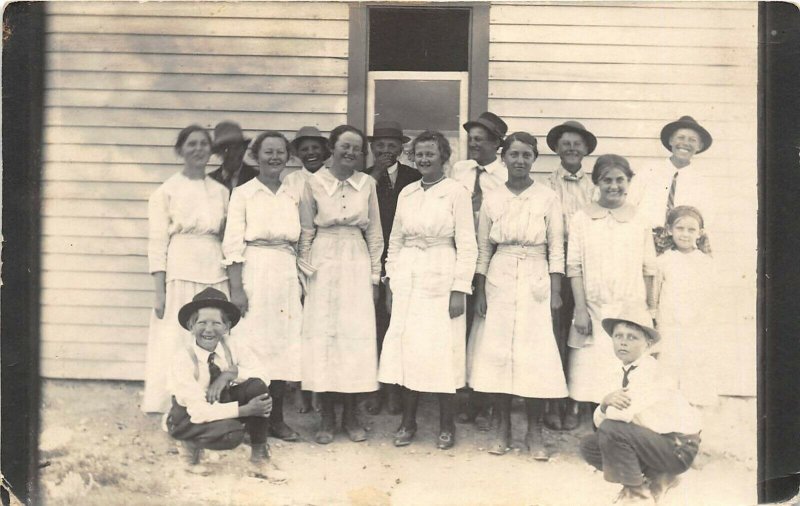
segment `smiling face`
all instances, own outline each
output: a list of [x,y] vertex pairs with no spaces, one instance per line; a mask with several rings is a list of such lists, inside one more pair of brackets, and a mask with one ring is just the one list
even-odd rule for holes
[[260,173],[267,177],[277,177],[285,167],[289,156],[286,145],[283,139],[275,137],[265,137],[257,153],[257,158]]
[[702,231],[700,224],[696,218],[692,216],[684,216],[679,218],[670,226],[669,231],[678,250],[683,253],[688,253],[697,248],[697,243]]
[[536,157],[532,146],[521,141],[515,140],[508,148],[503,156],[503,160],[508,170],[509,175],[509,179],[519,179],[529,177],[532,165]]
[[209,307],[199,309],[194,323],[191,322],[190,330],[198,347],[210,352],[214,351],[217,345],[222,338],[228,331],[228,326],[223,318],[222,310],[218,308]]
[[588,147],[582,135],[575,132],[563,132],[556,145],[556,151],[561,160],[563,166],[571,172],[576,172],[581,166],[582,161],[588,152]]
[[468,154],[469,158],[474,160],[481,165],[487,165],[493,162],[497,156],[497,151],[500,145],[501,141],[492,137],[486,129],[480,126],[474,126],[469,129],[468,136]]
[[598,202],[601,206],[608,208],[617,208],[624,204],[627,194],[629,179],[623,170],[617,167],[613,167],[606,170],[598,180],[597,185],[600,195]]
[[377,138],[371,142],[370,146],[374,157],[377,162],[380,158],[388,168],[396,163],[399,156],[403,151],[403,145],[400,139],[392,138]]
[[426,181],[433,181],[441,177],[443,170],[443,161],[439,150],[438,145],[435,141],[423,141],[416,144],[414,148],[414,159],[416,167]]
[[623,322],[615,324],[612,336],[614,352],[617,357],[624,365],[628,365],[639,359],[651,347],[651,341],[647,338],[645,333],[639,326]]
[[670,138],[669,143],[672,153],[671,159],[677,167],[682,167],[688,165],[695,153],[703,149],[704,146],[699,133],[692,129],[686,128],[680,128],[675,131]]
[[319,170],[323,165],[325,161],[326,149],[322,141],[318,139],[310,138],[305,138],[300,141],[297,148],[297,154],[306,170],[313,173]]
[[184,159],[186,165],[194,168],[203,167],[208,163],[211,153],[211,148],[208,135],[201,131],[193,131],[186,139],[180,147],[178,151],[179,155]]
[[361,136],[353,132],[347,131],[340,135],[335,143],[332,156],[332,162],[334,166],[352,170],[356,170],[359,165],[359,160],[362,155],[363,142]]

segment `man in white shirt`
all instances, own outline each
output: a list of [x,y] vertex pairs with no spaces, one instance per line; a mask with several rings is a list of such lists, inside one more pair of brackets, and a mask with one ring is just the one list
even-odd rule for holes
[[657,361],[650,354],[652,348],[660,339],[659,333],[651,327],[651,319],[645,311],[640,314],[628,312],[617,318],[605,318],[601,324],[613,341],[614,353],[621,362],[620,389],[608,393],[595,411],[594,420],[598,430],[581,441],[580,450],[586,462],[603,471],[606,481],[624,485],[616,501],[627,504],[660,500],[666,491],[678,484],[678,475],[688,470],[698,451],[700,426],[699,415],[678,390],[677,383],[662,372]]
[[[460,183],[471,192],[474,223],[477,234],[478,218],[484,194],[506,183],[508,179],[508,171],[497,153],[508,130],[507,124],[496,115],[490,112],[483,112],[478,118],[464,123],[463,127],[468,135],[468,153],[469,159],[457,162],[453,166],[449,176]],[[490,426],[488,402],[482,395],[471,391],[466,411],[458,414],[458,422],[465,423],[475,420],[478,430],[489,430]],[[470,333],[474,316],[474,307],[469,295],[466,306],[467,316],[467,337]]]
[[228,301],[224,293],[209,287],[202,291],[179,310],[178,322],[193,335],[193,343],[177,352],[173,362],[170,377],[170,388],[173,394],[172,407],[167,418],[167,427],[171,436],[183,442],[190,470],[199,463],[203,449],[222,450],[233,449],[243,442],[245,431],[250,435],[251,462],[257,465],[265,463],[269,457],[267,438],[268,417],[273,406],[268,391],[268,375],[256,357],[245,347],[230,343],[224,338],[240,319],[240,313],[237,307]]
[[639,207],[639,213],[647,220],[654,232],[658,247],[660,234],[662,234],[666,216],[671,209],[679,205],[688,205],[698,208],[702,213],[707,226],[710,221],[708,216],[714,213],[709,209],[713,202],[713,186],[704,176],[701,169],[693,159],[696,155],[708,150],[713,141],[712,135],[691,116],[685,116],[664,126],[660,135],[662,144],[672,155],[661,164],[642,171],[633,178],[629,193],[628,202]]

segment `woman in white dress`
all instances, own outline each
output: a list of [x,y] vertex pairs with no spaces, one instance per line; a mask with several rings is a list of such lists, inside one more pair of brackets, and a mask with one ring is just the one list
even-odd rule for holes
[[290,143],[280,132],[268,131],[259,135],[251,146],[251,152],[258,165],[259,175],[234,190],[230,202],[223,246],[231,286],[231,300],[240,310],[242,318],[237,328],[232,334],[233,340],[245,342],[265,366],[270,378],[269,388],[273,403],[269,424],[272,435],[285,441],[295,441],[300,436],[284,422],[283,405],[286,381],[301,381],[301,332],[302,320],[301,289],[297,269],[296,246],[300,235],[299,204],[303,189],[300,184],[281,183],[280,176],[290,156]]
[[632,205],[626,203],[627,190],[633,173],[627,160],[619,155],[607,154],[597,158],[591,177],[599,191],[599,199],[575,213],[570,224],[570,241],[567,256],[567,272],[574,294],[576,310],[568,342],[570,352],[568,377],[569,397],[583,404],[583,427],[590,425],[594,404],[600,403],[607,392],[618,389],[619,365],[612,348],[612,340],[608,339],[601,325],[603,317],[616,317],[623,308],[647,311],[647,300],[652,300],[653,277],[655,273],[655,251],[650,227]]
[[331,167],[320,169],[307,178],[300,206],[301,232],[299,251],[301,259],[309,264],[309,271],[315,269],[308,281],[308,292],[304,304],[302,339],[302,376],[303,388],[320,394],[322,421],[314,439],[321,445],[333,441],[335,431],[334,394],[340,392],[344,406],[341,425],[353,442],[364,441],[367,436],[356,415],[356,394],[377,390],[377,352],[374,304],[377,299],[381,267],[380,262],[384,247],[375,182],[369,175],[356,171],[366,154],[366,138],[360,130],[348,125],[341,125],[331,132],[329,146],[332,152]]
[[485,195],[479,218],[478,237],[479,252],[474,303],[476,314],[486,319],[480,321],[483,328],[474,328],[469,383],[475,391],[493,393],[493,405],[498,421],[496,437],[488,452],[501,455],[509,450],[511,439],[511,401],[513,394],[525,398],[528,423],[526,445],[536,460],[549,460],[542,434],[542,418],[545,399],[566,397],[567,389],[556,339],[553,330],[551,310],[557,310],[562,304],[560,295],[564,266],[563,219],[559,197],[547,186],[534,182],[530,175],[531,167],[538,155],[536,139],[528,133],[516,132],[503,141],[501,156],[508,170],[508,182]]
[[440,132],[423,132],[412,143],[415,165],[422,175],[422,179],[405,187],[399,195],[397,209],[390,238],[386,268],[387,308],[392,315],[381,355],[379,379],[382,383],[403,385],[403,417],[394,439],[395,446],[409,445],[417,429],[416,412],[420,392],[433,392],[439,394],[440,422],[437,448],[450,449],[455,442],[454,407],[456,389],[465,386],[465,299],[471,288],[477,254],[470,194],[462,185],[444,176],[443,167],[451,153],[447,139]]
[[184,162],[183,169],[165,181],[150,197],[148,210],[149,222],[148,260],[155,287],[154,311],[151,316],[147,353],[145,388],[141,409],[145,412],[167,412],[170,407],[170,395],[166,384],[168,368],[175,353],[183,346],[191,342],[191,336],[178,324],[177,311],[198,293],[209,286],[228,294],[228,279],[222,260],[221,236],[224,229],[229,196],[227,188],[204,173],[210,157],[211,139],[207,131],[199,125],[190,125],[179,133],[174,149]]

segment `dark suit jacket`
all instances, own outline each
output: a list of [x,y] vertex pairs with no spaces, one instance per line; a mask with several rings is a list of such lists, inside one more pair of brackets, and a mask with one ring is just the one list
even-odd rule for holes
[[[259,171],[255,168],[246,164],[243,164],[240,171],[236,187],[240,186],[249,181],[258,175]],[[226,182],[224,179],[223,170],[221,166],[207,175],[229,188],[229,193],[234,189],[230,186],[230,182]]]
[[[385,246],[384,253],[382,257],[382,271],[384,271],[386,256],[388,252],[388,247],[389,239],[396,210],[399,193],[407,185],[421,179],[421,175],[416,169],[402,164],[398,162],[398,168],[396,182],[393,188],[391,187],[388,172],[384,177],[377,181],[377,192]],[[370,167],[363,172],[368,174],[372,173],[374,167]]]

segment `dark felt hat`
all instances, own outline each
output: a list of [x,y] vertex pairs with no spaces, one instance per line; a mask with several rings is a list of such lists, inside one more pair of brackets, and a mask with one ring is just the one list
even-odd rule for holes
[[403,134],[403,130],[399,122],[393,121],[376,121],[373,130],[373,135],[368,137],[368,141],[371,142],[379,138],[391,138],[400,139],[404,145],[411,140],[411,139]]
[[245,145],[245,147],[250,144],[251,139],[245,137],[239,124],[231,121],[222,121],[215,126],[212,147],[212,153],[219,153],[225,145],[237,143],[241,143]]
[[697,151],[698,154],[707,150],[711,145],[713,141],[711,134],[694,119],[690,116],[682,116],[681,118],[664,126],[660,135],[662,144],[667,150],[672,151],[672,149],[669,143],[670,138],[675,131],[682,128],[691,129],[697,132],[700,136],[703,143],[703,148]]
[[230,321],[230,328],[232,328],[240,321],[241,314],[238,308],[228,300],[227,296],[222,292],[209,286],[193,297],[192,301],[184,305],[178,312],[178,319],[181,326],[189,331],[188,320],[193,314],[200,309],[210,307],[218,308],[226,314]]
[[297,132],[294,138],[291,142],[292,147],[297,150],[299,145],[302,140],[307,138],[316,139],[322,142],[323,145],[326,146],[328,141],[321,133],[316,127],[310,126],[302,126]]
[[496,137],[502,140],[505,136],[508,130],[508,126],[503,120],[493,113],[489,112],[483,112],[477,119],[469,121],[463,124],[463,128],[468,132],[473,126],[480,126],[486,129]]
[[603,328],[609,336],[612,336],[614,328],[618,323],[631,323],[641,328],[646,333],[653,343],[660,341],[661,337],[658,331],[652,327],[652,319],[647,312],[643,310],[639,311],[628,311],[622,311],[618,317],[614,318],[604,318],[602,321]]
[[592,153],[596,149],[597,143],[597,138],[578,121],[570,120],[552,128],[547,135],[547,146],[556,153],[558,141],[564,132],[573,132],[582,136],[587,145],[587,155]]

